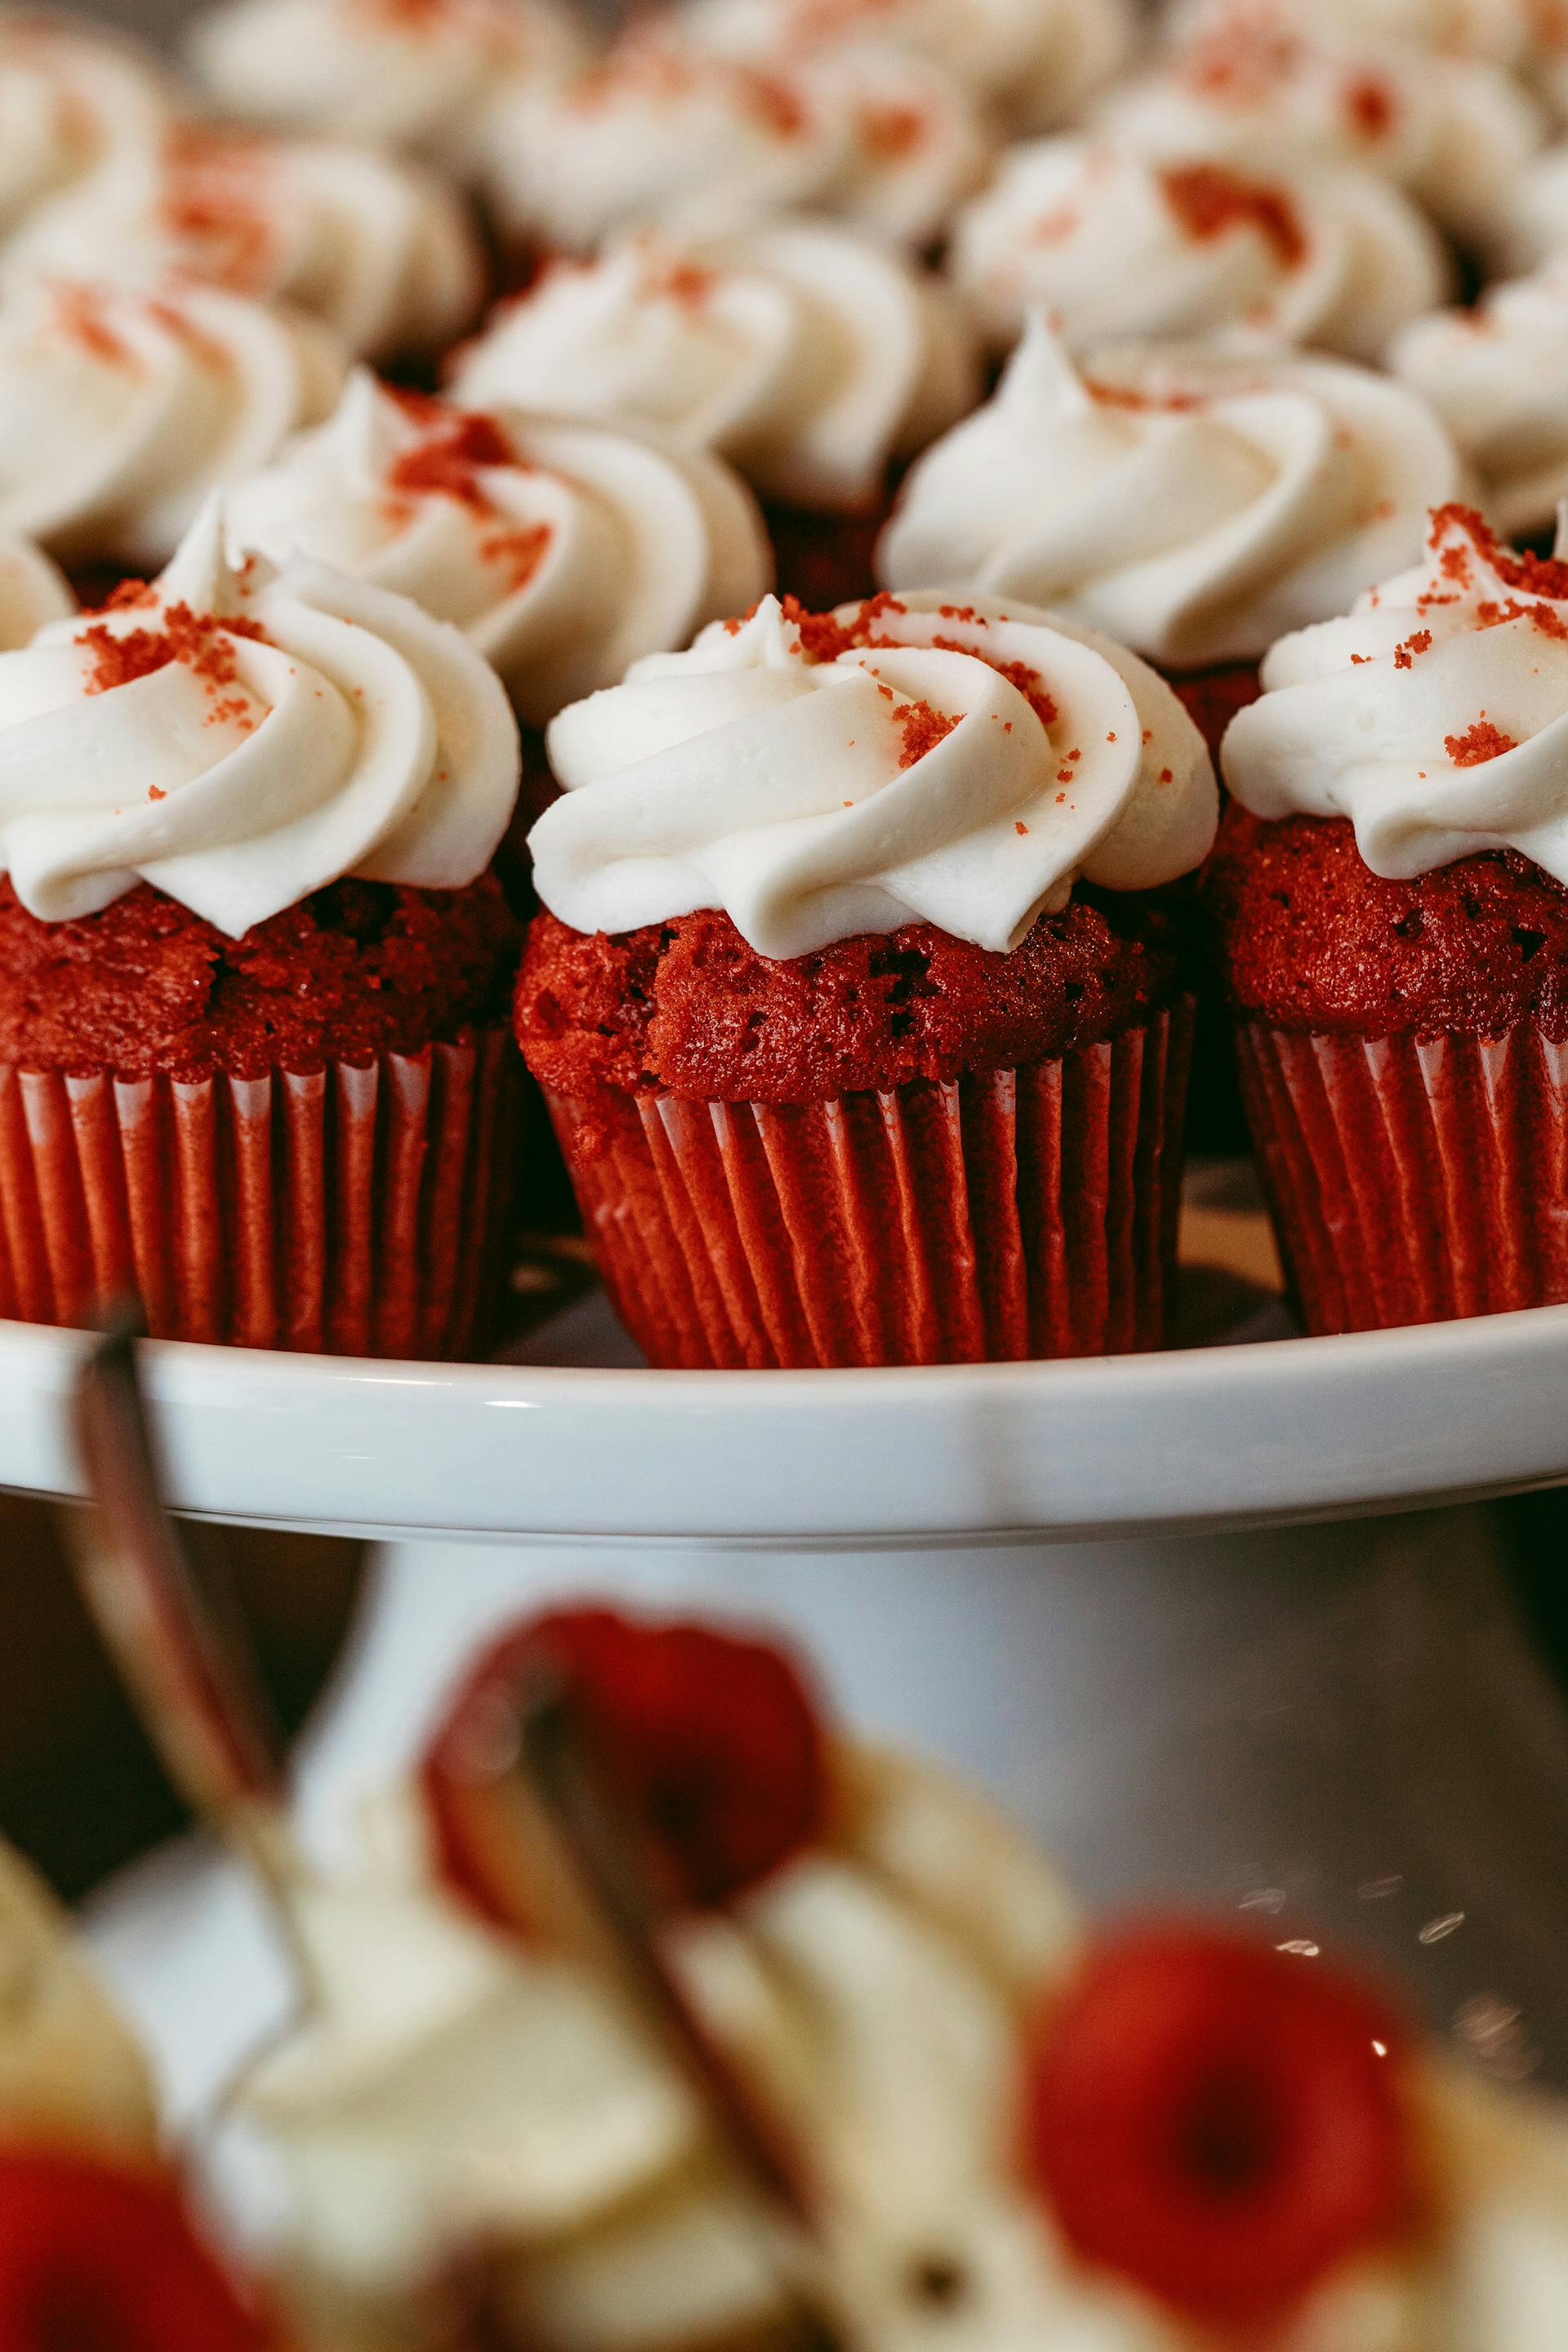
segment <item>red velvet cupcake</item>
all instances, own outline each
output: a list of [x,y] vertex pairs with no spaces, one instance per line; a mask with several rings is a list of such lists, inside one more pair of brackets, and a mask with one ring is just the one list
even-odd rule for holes
[[511,1086],[503,1020],[518,940],[489,863],[516,797],[519,740],[501,685],[468,642],[405,601],[300,559],[278,575],[258,562],[231,570],[215,508],[161,580],[0,661],[0,1312],[36,1321],[80,1322],[107,1298],[137,1295],[155,1336],[355,1353],[442,1356],[471,1351],[490,1300],[489,1272],[506,1201],[504,1131]]
[[1178,1142],[1191,1016],[1181,899],[1163,888],[1199,862],[1213,837],[1215,787],[1200,739],[1171,693],[1135,658],[1030,614],[942,604],[934,594],[814,616],[773,600],[562,715],[548,740],[563,794],[531,837],[542,901],[516,997],[516,1034],[552,1108],[602,1269],[626,1322],[656,1363],[690,1367],[910,1363],[1097,1353],[1159,1343],[1179,1190]]
[[1308,1328],[1324,1332],[1415,1323],[1568,1301],[1568,565],[1508,552],[1466,509],[1436,512],[1424,564],[1362,601],[1349,618],[1282,641],[1265,663],[1265,697],[1237,719],[1225,743],[1225,772],[1240,807],[1228,816],[1206,885],[1220,969],[1237,1024],[1247,1109]]
[[621,239],[585,262],[560,261],[497,313],[487,332],[459,355],[451,389],[468,405],[555,412],[617,423],[728,458],[758,491],[777,553],[779,586],[817,611],[872,591],[872,554],[903,465],[973,405],[981,390],[973,333],[950,291],[926,271],[872,239],[826,221],[795,219],[699,237],[664,233]]

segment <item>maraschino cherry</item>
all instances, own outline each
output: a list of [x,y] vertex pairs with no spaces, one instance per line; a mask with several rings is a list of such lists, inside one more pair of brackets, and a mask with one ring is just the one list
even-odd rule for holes
[[443,1876],[450,1888],[491,1922],[518,1929],[514,1854],[500,1836],[488,1795],[515,1748],[518,1708],[532,1677],[552,1675],[577,1709],[589,1752],[619,1804],[663,1899],[678,1910],[716,1910],[757,1887],[824,1832],[829,1807],[826,1747],[820,1718],[801,1672],[787,1655],[770,1645],[693,1623],[646,1622],[596,1606],[541,1615],[508,1633],[485,1654],[460,1687],[425,1758],[422,1782]]
[[1026,2102],[1026,2164],[1069,2244],[1085,2262],[1115,2273],[1186,2317],[1212,2326],[1253,2327],[1284,2319],[1342,2260],[1391,2246],[1413,2225],[1417,2200],[1406,2099],[1407,2032],[1379,1995],[1321,1961],[1286,1954],[1221,1930],[1162,1925],[1115,1934],[1093,1949],[1076,1981],[1043,2019],[1031,2045]]
[[0,2149],[0,2352],[279,2352],[279,2340],[267,2321],[248,2306],[197,2236],[177,2190],[163,2177],[121,2168],[61,2149]]

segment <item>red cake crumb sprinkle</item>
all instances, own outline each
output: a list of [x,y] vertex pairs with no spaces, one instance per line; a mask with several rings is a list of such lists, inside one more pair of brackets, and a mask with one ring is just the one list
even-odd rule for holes
[[270,153],[265,143],[241,133],[219,132],[194,126],[182,126],[169,132],[163,149],[166,178],[158,206],[159,217],[169,234],[198,251],[201,270],[235,291],[257,291],[267,286],[273,266],[277,241],[267,210]]
[[710,297],[718,282],[718,273],[679,255],[662,255],[650,257],[642,278],[643,290],[649,299],[665,299],[690,308],[700,308]]
[[1308,253],[1308,239],[1289,194],[1279,187],[1248,179],[1212,163],[1168,168],[1159,175],[1166,204],[1190,236],[1199,242],[1207,242],[1242,226],[1260,233],[1285,268],[1298,268]]
[[958,718],[937,711],[927,700],[908,701],[895,709],[891,715],[893,722],[901,731],[904,739],[899,764],[901,771],[910,769],[950,735],[959,723]]
[[1015,829],[1016,834],[1021,836],[1028,835],[1029,828],[1022,820],[1016,820]]
[[498,421],[485,415],[446,411],[434,402],[429,404],[431,428],[426,437],[403,454],[388,473],[388,485],[395,496],[444,495],[479,510],[491,510],[479,477],[482,470],[519,466],[516,451]]
[[1450,735],[1445,738],[1445,747],[1454,766],[1463,768],[1484,764],[1517,748],[1517,742],[1489,719],[1484,710],[1464,735]]
[[862,104],[858,112],[858,124],[861,144],[876,158],[893,163],[916,152],[928,134],[929,122],[925,110],[911,102],[891,102]]
[[102,291],[94,286],[77,283],[59,283],[50,289],[54,331],[80,347],[101,364],[140,373],[142,362],[111,322],[109,304]]
[[83,689],[88,696],[100,695],[153,674],[176,662],[191,669],[212,692],[236,683],[238,669],[231,639],[241,637],[266,643],[265,633],[258,624],[242,617],[226,619],[195,612],[183,603],[165,608],[159,629],[137,629],[120,633],[100,623],[79,633],[74,642],[90,650],[95,658]]
[[1434,642],[1432,631],[1421,628],[1394,649],[1394,659],[1395,667],[1404,670],[1411,669],[1416,657],[1427,652]]
[[545,558],[554,535],[551,527],[546,521],[488,534],[480,544],[480,553],[485,562],[507,567],[509,592],[519,593],[534,578]]
[[157,596],[156,587],[148,582],[132,578],[120,583],[100,604],[86,608],[88,614],[108,614],[121,610],[146,608],[155,604]]
[[1356,79],[1347,86],[1344,94],[1345,113],[1352,128],[1365,138],[1375,141],[1385,139],[1394,125],[1396,111],[1392,92],[1384,82],[1372,76]]
[[1504,604],[1487,599],[1477,606],[1477,617],[1483,630],[1521,618],[1526,620],[1542,635],[1560,640],[1568,640],[1568,621],[1550,604],[1524,603],[1510,597]]

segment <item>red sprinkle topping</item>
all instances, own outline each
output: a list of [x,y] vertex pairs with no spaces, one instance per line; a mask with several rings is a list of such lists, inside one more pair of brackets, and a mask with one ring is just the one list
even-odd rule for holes
[[1347,86],[1344,96],[1346,116],[1352,129],[1367,140],[1377,141],[1387,137],[1394,124],[1396,112],[1392,93],[1386,84],[1371,75],[1356,79]]
[[489,533],[480,543],[480,553],[485,562],[507,567],[509,593],[520,593],[535,576],[547,553],[554,533],[547,521]]
[[81,348],[103,365],[140,373],[141,360],[112,322],[109,301],[101,289],[92,285],[61,282],[50,288],[55,331]]
[[1488,719],[1484,711],[1463,736],[1451,735],[1445,738],[1445,748],[1455,767],[1464,768],[1484,764],[1518,747],[1516,741]]
[[1432,631],[1425,629],[1415,632],[1394,650],[1394,658],[1395,668],[1409,670],[1414,667],[1415,658],[1429,650],[1433,642]]
[[890,101],[861,105],[857,117],[861,143],[872,156],[893,163],[918,152],[928,134],[929,120],[923,110],[914,103]]
[[157,210],[167,232],[187,248],[190,264],[201,274],[236,291],[259,291],[268,285],[275,266],[276,236],[268,211],[270,152],[264,142],[241,133],[184,126],[169,133],[164,144],[165,181]]
[[[438,402],[423,404],[432,427],[426,437],[407,450],[392,468],[387,480],[393,494],[411,497],[444,495],[481,511],[492,510],[479,478],[483,469],[518,467],[521,461],[500,424],[490,416],[445,409]],[[404,405],[412,407],[410,395],[404,395]]]
[[1243,177],[1211,162],[1164,170],[1159,176],[1167,205],[1189,235],[1201,243],[1248,227],[1262,236],[1284,268],[1297,268],[1308,255],[1308,239],[1289,195],[1281,188]]
[[166,608],[159,629],[140,628],[118,633],[101,621],[79,633],[75,642],[90,651],[94,658],[83,689],[89,697],[109,692],[178,663],[190,669],[214,697],[216,706],[211,716],[249,723],[250,707],[242,696],[217,702],[220,691],[237,683],[237,663],[232,640],[240,637],[266,643],[265,633],[258,624],[243,617],[225,618],[197,613],[183,603]]
[[902,732],[904,740],[899,763],[900,770],[907,770],[914,765],[950,734],[959,723],[959,719],[940,712],[923,699],[909,701],[896,707],[891,713],[892,721]]

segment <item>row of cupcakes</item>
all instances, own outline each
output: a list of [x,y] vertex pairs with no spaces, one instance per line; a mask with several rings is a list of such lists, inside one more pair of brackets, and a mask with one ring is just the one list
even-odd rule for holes
[[[366,1798],[335,1864],[305,1853],[284,1814],[232,1826],[299,1968],[298,2019],[244,2070],[201,2135],[268,2284],[242,2280],[175,2180],[144,2061],[39,1888],[0,1856],[0,2323],[16,2352],[48,2352],[89,2312],[98,2352],[658,2352],[825,2342],[856,2352],[944,2341],[1069,2352],[1553,2352],[1568,2295],[1568,2137],[1554,2105],[1472,2074],[1423,2038],[1393,1998],[1298,1937],[1278,1944],[1197,1917],[1090,1925],[1058,1874],[1008,1821],[946,1772],[837,1723],[802,1661],[745,1629],[637,1618],[580,1603],[507,1627],[431,1701],[404,1777]],[[234,1727],[209,1697],[150,1727],[186,1761]],[[171,1654],[162,1691],[213,1689]]]

